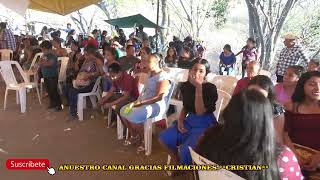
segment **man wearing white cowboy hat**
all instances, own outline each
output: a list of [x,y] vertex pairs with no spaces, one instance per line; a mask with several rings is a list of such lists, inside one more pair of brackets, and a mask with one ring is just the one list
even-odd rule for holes
[[308,59],[307,58],[299,45],[295,42],[298,37],[292,33],[287,33],[284,37],[284,42],[285,48],[283,48],[280,54],[276,68],[277,82],[283,82],[283,77],[285,72],[289,66],[297,65],[301,65],[304,67],[306,67],[308,63]]

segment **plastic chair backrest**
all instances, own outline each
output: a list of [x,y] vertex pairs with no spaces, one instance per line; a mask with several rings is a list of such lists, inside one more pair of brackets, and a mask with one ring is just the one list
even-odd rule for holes
[[218,98],[218,99],[216,103],[216,111],[215,109],[214,114],[218,122],[221,113],[228,104],[231,98],[231,95],[228,93],[222,90],[218,89],[217,88]]
[[[237,175],[230,171],[228,171],[224,169],[218,169],[220,170],[210,171],[198,171],[199,180],[213,180],[211,179],[218,180],[243,180],[245,179]],[[203,157],[197,153],[190,147],[189,148],[192,160],[197,165],[217,165],[217,164]]]
[[0,71],[3,78],[7,86],[17,85],[18,83],[14,73],[12,65],[17,67],[18,70],[24,81],[24,82],[28,82],[26,75],[23,70],[19,63],[15,61],[0,61]]
[[259,72],[259,75],[264,75],[269,77],[269,79],[272,75],[272,73],[266,70],[261,69]]
[[39,53],[35,54],[35,55],[30,66],[29,71],[32,70],[32,69],[35,65],[40,57],[44,54],[42,53]]
[[59,57],[58,60],[59,62],[60,60],[61,64],[59,72],[59,81],[62,82],[60,81],[65,81],[66,79],[66,72],[69,59],[69,57]]
[[218,75],[219,76],[215,76],[210,82],[216,85],[217,89],[220,89],[225,91],[229,93],[230,94],[232,94],[234,89],[236,86],[238,80],[236,80],[238,79],[232,76],[228,76]]
[[173,83],[178,84],[180,82],[186,82],[188,79],[189,70],[188,69],[174,68],[168,68],[169,70],[169,78]]
[[13,51],[9,49],[0,49],[0,55],[1,59],[0,60],[12,60],[13,58]]
[[95,85],[94,83],[94,87],[93,87],[91,92],[93,93],[98,91],[99,90],[99,86],[101,81],[101,76],[99,76],[96,80]]

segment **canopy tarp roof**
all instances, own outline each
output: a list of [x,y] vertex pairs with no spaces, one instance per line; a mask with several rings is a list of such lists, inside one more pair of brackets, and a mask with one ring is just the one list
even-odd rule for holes
[[140,14],[136,14],[138,15],[129,16],[115,19],[105,20],[108,23],[114,26],[116,26],[116,25],[120,28],[127,28],[138,27],[139,25],[143,25],[144,27],[151,28],[155,28],[159,27],[159,26],[148,19],[142,15]]
[[96,3],[102,0],[0,0],[0,3],[22,15],[24,15],[25,12],[27,8],[45,12],[54,13],[62,15],[66,15],[75,11]]

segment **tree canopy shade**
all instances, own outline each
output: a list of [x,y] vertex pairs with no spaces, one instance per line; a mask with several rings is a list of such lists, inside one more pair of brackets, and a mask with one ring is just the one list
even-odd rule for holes
[[163,28],[159,26],[146,18],[142,15],[140,14],[136,14],[138,15],[129,16],[115,19],[105,20],[108,23],[114,26],[116,26],[116,25],[120,28],[131,28],[136,26],[143,25],[144,27],[151,28],[158,28],[156,27]]
[[66,15],[71,13],[75,11],[93,4],[97,3],[102,0],[0,0],[0,3],[4,4],[7,7],[17,12],[22,15],[24,15],[25,11],[27,8],[45,12],[53,13],[62,15]]

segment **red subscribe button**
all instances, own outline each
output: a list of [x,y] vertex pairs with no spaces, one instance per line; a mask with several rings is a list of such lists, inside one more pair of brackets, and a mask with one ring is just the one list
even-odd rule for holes
[[6,161],[6,165],[7,169],[12,170],[46,170],[49,166],[49,160],[47,159],[9,159]]

